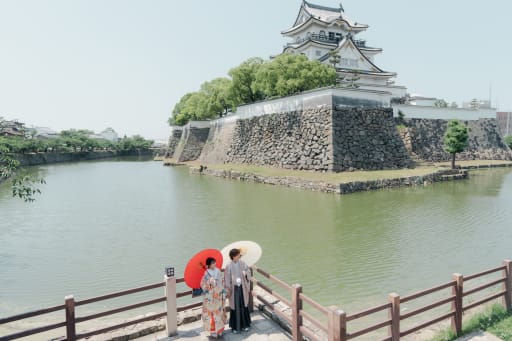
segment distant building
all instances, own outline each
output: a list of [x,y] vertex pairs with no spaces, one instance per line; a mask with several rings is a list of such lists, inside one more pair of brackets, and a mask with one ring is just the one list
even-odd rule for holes
[[416,94],[412,94],[408,99],[409,104],[411,105],[424,106],[434,107],[436,103],[437,99],[438,98],[432,97],[427,97],[420,95]]
[[482,100],[474,99],[468,102],[463,102],[463,103],[462,107],[465,109],[490,109],[491,107],[491,102],[488,100]]
[[512,135],[512,112],[497,112],[496,117],[499,129],[502,135],[505,136]]
[[12,136],[25,137],[26,130],[25,128],[25,124],[16,120],[10,121],[5,120],[0,122],[0,136]]
[[36,127],[32,128],[35,133],[33,136],[36,138],[48,139],[57,138],[60,136],[59,132],[47,127]]
[[107,128],[100,133],[98,135],[102,137],[102,138],[111,142],[117,142],[119,138],[117,133],[111,128],[109,128],[111,127]]

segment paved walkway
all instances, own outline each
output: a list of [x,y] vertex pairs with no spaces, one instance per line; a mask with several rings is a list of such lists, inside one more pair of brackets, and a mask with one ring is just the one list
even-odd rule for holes
[[[247,332],[243,332],[239,334],[233,334],[229,328],[225,332],[221,340],[234,341],[242,340],[261,341],[265,340],[272,341],[288,341],[292,339],[286,332],[273,321],[258,311],[254,311],[251,315],[252,323],[251,329]],[[183,325],[178,327],[178,336],[174,337],[166,337],[165,331],[160,332],[135,339],[138,341],[161,341],[184,340],[190,341],[201,340],[216,340],[213,338],[208,338],[204,332],[200,321]]]

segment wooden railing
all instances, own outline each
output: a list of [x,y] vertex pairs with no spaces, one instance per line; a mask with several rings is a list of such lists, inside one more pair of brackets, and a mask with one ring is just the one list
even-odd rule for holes
[[[512,310],[512,261],[506,259],[501,266],[468,276],[454,274],[452,281],[402,297],[394,293],[390,295],[387,303],[348,315],[342,310],[335,307],[325,307],[304,294],[300,284],[290,285],[256,266],[251,267],[254,275],[250,284],[262,290],[253,290],[249,306],[252,312],[252,296],[256,297],[261,303],[288,325],[294,341],[299,341],[306,337],[312,340],[323,340],[346,341],[375,332],[383,328],[388,328],[388,336],[381,341],[396,341],[405,336],[450,318],[452,330],[459,336],[462,330],[462,317],[464,312],[501,297],[507,310]],[[166,277],[163,282],[82,300],[75,300],[73,296],[66,296],[64,304],[0,319],[1,325],[60,311],[65,312],[65,321],[46,325],[0,337],[0,341],[12,340],[65,327],[66,331],[66,340],[71,341],[82,339],[139,323],[166,317],[167,327],[167,334],[171,336],[177,334],[177,313],[199,307],[203,304],[199,301],[177,307],[177,299],[191,295],[192,291],[188,289],[177,293],[176,285],[184,282],[184,278]],[[75,317],[76,307],[155,289],[165,286],[165,295],[149,300],[89,315]],[[99,329],[77,333],[76,326],[80,323],[147,306],[157,304],[165,301],[166,309],[162,312]],[[404,330],[401,327],[401,322],[449,304],[449,311]],[[403,314],[400,310],[400,305],[433,295],[450,288],[451,294],[447,297],[436,298],[435,301]],[[382,312],[388,312],[388,318],[355,331],[351,330],[355,320],[371,317]],[[484,281],[471,289],[464,290],[464,283],[496,273],[501,273],[501,278]],[[464,299],[495,287],[501,284],[501,289],[475,301],[464,303]],[[261,276],[288,294],[283,295],[260,279]],[[291,314],[275,307],[276,301],[290,309]]]
[[[402,297],[395,293],[390,294],[387,303],[348,315],[344,311],[334,307],[326,308],[302,293],[302,287],[298,284],[290,285],[259,268],[253,267],[254,273],[261,275],[275,284],[289,292],[290,298],[283,296],[258,279],[254,276],[253,283],[291,310],[291,315],[275,308],[273,302],[254,291],[253,295],[271,311],[288,323],[294,341],[302,340],[304,335],[312,340],[326,339],[322,335],[326,335],[328,340],[345,341],[369,334],[383,328],[388,328],[388,336],[381,341],[396,341],[405,336],[423,329],[434,324],[450,319],[452,330],[459,336],[462,331],[462,317],[464,312],[498,298],[503,298],[503,304],[507,310],[512,310],[512,260],[505,260],[501,266],[465,277],[459,274],[454,274],[453,279],[449,282]],[[436,294],[451,288],[451,294],[447,297],[441,297],[409,312],[402,314],[400,310],[400,304],[407,303]],[[428,312],[449,304],[449,311],[403,330],[400,322]],[[383,312],[388,312],[388,318],[355,331],[349,331],[353,321]],[[478,278],[502,272],[501,277],[481,283],[476,287],[464,291],[464,283]],[[501,289],[473,302],[464,304],[464,298],[494,287],[502,285]],[[316,315],[307,312],[303,306],[304,302],[316,310]],[[318,317],[323,317],[327,322],[320,321]],[[322,332],[314,332],[313,327]]]
[[[18,332],[8,335],[0,336],[0,341],[12,340],[46,332],[56,329],[66,327],[66,340],[71,341],[83,339],[96,335],[103,334],[118,329],[143,322],[159,319],[163,317],[167,317],[167,329],[168,335],[174,335],[177,331],[177,313],[199,307],[203,304],[197,298],[197,302],[177,307],[177,300],[182,297],[192,296],[192,291],[188,289],[180,292],[176,292],[176,284],[184,283],[184,278],[165,277],[164,281],[153,284],[81,300],[77,300],[71,295],[65,297],[65,304],[34,311],[4,318],[0,318],[0,325],[5,324],[60,311],[64,312],[65,317],[65,321],[46,325],[31,329]],[[77,333],[77,324],[147,306],[156,304],[166,302],[164,311],[140,318],[120,323],[103,328],[85,332]],[[77,307],[134,294],[155,289],[165,287],[165,295],[152,299],[141,302],[88,315],[77,317],[75,315]]]

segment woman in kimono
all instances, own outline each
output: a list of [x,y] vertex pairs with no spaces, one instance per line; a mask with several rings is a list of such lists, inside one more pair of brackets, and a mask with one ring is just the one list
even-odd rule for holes
[[203,301],[202,316],[203,326],[206,333],[215,338],[222,336],[225,324],[224,303],[224,296],[225,292],[224,287],[224,280],[221,271],[216,266],[216,262],[214,258],[209,257],[206,261],[207,268],[201,281],[201,287],[204,294]]
[[251,276],[249,268],[240,258],[241,254],[239,249],[233,249],[228,253],[232,261],[225,267],[225,284],[230,306],[230,313],[229,326],[235,334],[239,333],[241,331],[248,331],[251,324],[251,321],[248,307],[250,291],[250,284]]

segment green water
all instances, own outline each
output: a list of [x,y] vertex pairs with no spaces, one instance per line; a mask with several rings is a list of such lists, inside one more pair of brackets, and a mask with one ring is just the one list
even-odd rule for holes
[[79,299],[160,281],[166,265],[173,265],[180,276],[188,258],[200,249],[210,247],[220,248],[235,240],[254,240],[262,246],[263,255],[258,265],[290,283],[301,283],[306,293],[324,305],[338,305],[349,311],[386,301],[389,292],[406,293],[450,280],[452,272],[470,273],[500,265],[503,258],[512,257],[512,169],[501,169],[471,172],[471,180],[436,184],[432,186],[362,193],[341,196],[192,175],[184,168],[165,168],[158,162],[117,160],[41,166],[36,169],[47,181],[35,203],[28,204],[10,197],[8,184],[0,184],[0,317],[62,303],[65,295],[72,294]]

